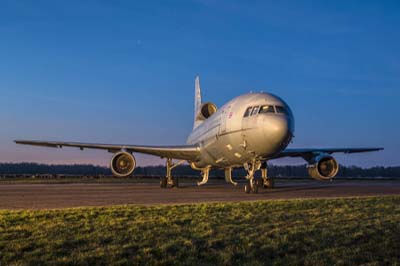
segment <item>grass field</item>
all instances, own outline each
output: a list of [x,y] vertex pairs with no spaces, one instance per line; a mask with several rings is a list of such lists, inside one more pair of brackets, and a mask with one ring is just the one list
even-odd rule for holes
[[129,265],[133,264],[182,265],[332,265],[400,265],[400,196],[384,197],[342,199],[271,201],[221,204],[204,204],[150,207],[121,206],[113,207],[34,211],[0,211],[0,265]]

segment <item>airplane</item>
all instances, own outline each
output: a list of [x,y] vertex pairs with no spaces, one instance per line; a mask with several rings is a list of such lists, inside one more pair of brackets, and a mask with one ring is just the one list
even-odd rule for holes
[[[269,93],[247,93],[233,99],[218,109],[213,102],[202,102],[199,75],[195,79],[195,98],[194,125],[185,145],[175,146],[151,146],[103,144],[49,141],[15,140],[15,143],[20,144],[58,148],[67,147],[76,147],[82,149],[101,149],[113,153],[110,165],[113,175],[117,177],[126,177],[133,174],[136,164],[136,159],[132,153],[141,153],[153,155],[166,159],[166,176],[160,179],[160,188],[178,187],[178,179],[171,174],[172,170],[179,165],[188,162],[191,168],[201,172],[202,180],[196,184],[200,186],[208,183],[210,169],[225,169],[225,180],[234,185],[238,184],[232,180],[232,169],[242,167],[247,171],[246,182],[244,189],[246,193],[258,193],[258,187],[269,188],[274,188],[274,178],[267,176],[267,161],[284,157],[301,157],[306,161],[309,175],[316,180],[330,180],[336,176],[340,166],[331,153],[352,153],[367,152],[383,150],[383,148],[294,148],[286,148],[293,138],[294,130],[294,119],[292,111],[286,102],[279,97]],[[261,169],[261,178],[255,178],[255,172]]]

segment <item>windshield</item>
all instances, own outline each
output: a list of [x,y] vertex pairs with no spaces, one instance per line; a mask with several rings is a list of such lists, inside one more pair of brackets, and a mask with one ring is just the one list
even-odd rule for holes
[[259,113],[275,113],[275,111],[272,105],[264,105],[266,106],[262,106],[260,109]]
[[287,115],[289,114],[287,109],[285,107],[281,106],[275,106],[277,114],[278,113],[288,114]]

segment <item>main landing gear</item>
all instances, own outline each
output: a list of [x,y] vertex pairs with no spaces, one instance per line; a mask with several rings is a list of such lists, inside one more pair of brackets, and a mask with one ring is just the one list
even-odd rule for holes
[[263,183],[263,188],[267,189],[271,189],[274,188],[275,184],[275,182],[273,178],[272,177],[268,177],[267,173],[267,163],[265,162],[263,162],[261,166],[261,175]]
[[171,173],[172,169],[184,163],[186,161],[183,161],[183,160],[176,163],[173,163],[172,159],[168,158],[166,164],[166,177],[161,177],[160,180],[160,187],[163,188],[167,188],[168,186],[173,187],[178,187],[179,183],[178,177],[172,177]]
[[[265,188],[273,188],[274,186],[274,181],[272,178],[268,178],[267,173],[267,167],[266,162],[262,163],[261,162],[254,159],[250,162],[244,164],[244,168],[247,172],[247,177],[246,175],[247,182],[244,188],[246,193],[254,193],[254,194],[258,193],[258,189],[261,185]],[[260,179],[255,177],[255,175],[256,171],[260,170],[261,168],[262,183]]]

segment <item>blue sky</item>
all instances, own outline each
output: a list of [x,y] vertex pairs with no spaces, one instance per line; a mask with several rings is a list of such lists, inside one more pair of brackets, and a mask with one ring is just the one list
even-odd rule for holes
[[[235,96],[252,91],[269,91],[284,98],[294,111],[296,122],[295,140],[290,147],[338,147],[383,146],[384,152],[356,155],[338,156],[340,163],[366,166],[381,165],[400,165],[398,151],[400,147],[399,103],[400,97],[400,3],[395,1],[158,1],[0,1],[0,161],[30,161],[50,163],[73,163],[86,162],[107,165],[111,155],[102,151],[56,150],[13,145],[12,140],[16,138],[138,144],[183,144],[192,126],[194,76],[200,74],[204,99],[214,102],[220,106]],[[157,164],[162,162],[153,156],[138,156],[138,165]],[[301,163],[284,160],[279,163]]]

